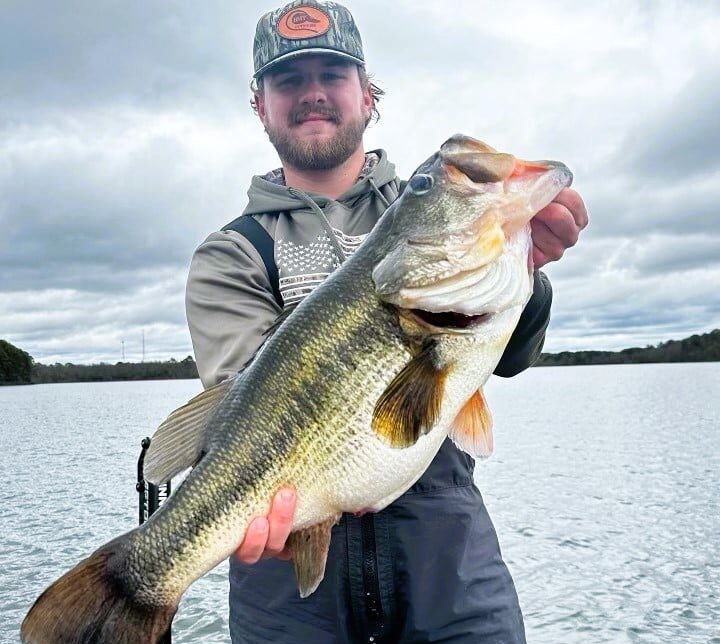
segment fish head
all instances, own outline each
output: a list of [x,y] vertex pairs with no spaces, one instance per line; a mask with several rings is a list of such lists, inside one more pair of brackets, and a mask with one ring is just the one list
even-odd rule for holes
[[406,322],[411,319],[427,332],[471,333],[474,327],[509,309],[521,310],[532,293],[532,248],[529,220],[572,181],[572,174],[564,164],[553,161],[524,161],[467,136],[455,135],[446,141],[436,153],[416,169],[401,196],[391,207],[391,225],[387,228],[386,253],[374,267],[373,276],[377,295],[385,302],[398,308]]
[[396,447],[406,447],[437,427],[446,427],[449,437],[474,457],[487,457],[492,451],[492,421],[481,389],[498,364],[533,289],[533,275],[530,219],[572,181],[572,175],[565,165],[551,161],[527,162],[466,136],[455,135],[413,173],[403,193],[384,214],[372,273],[376,294],[391,312],[412,358],[383,391],[374,408],[372,428]]

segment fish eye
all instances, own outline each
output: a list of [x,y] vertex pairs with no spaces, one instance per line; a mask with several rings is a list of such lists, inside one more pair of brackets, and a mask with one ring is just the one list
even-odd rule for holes
[[413,193],[420,195],[427,193],[432,187],[434,183],[434,180],[432,176],[427,174],[415,174],[409,181],[408,186]]

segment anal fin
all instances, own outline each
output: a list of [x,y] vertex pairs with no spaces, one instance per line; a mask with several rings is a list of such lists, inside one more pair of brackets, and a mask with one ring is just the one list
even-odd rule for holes
[[301,598],[306,598],[316,590],[324,576],[331,536],[332,527],[336,524],[341,514],[332,517],[323,523],[314,525],[308,528],[291,533],[287,541],[287,546],[291,554]]
[[487,458],[492,454],[493,450],[492,417],[490,413],[482,390],[477,390],[462,408],[452,423],[449,434],[450,438],[462,449],[475,458]]

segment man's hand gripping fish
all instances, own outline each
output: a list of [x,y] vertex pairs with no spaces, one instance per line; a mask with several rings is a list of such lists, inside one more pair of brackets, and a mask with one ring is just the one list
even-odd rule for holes
[[157,484],[194,465],[191,474],[150,520],[98,549],[48,588],[35,603],[20,629],[23,642],[36,644],[77,643],[111,644],[157,642],[168,630],[181,597],[190,584],[234,552],[252,518],[267,513],[274,493],[285,483],[297,489],[297,507],[289,543],[301,596],[309,596],[323,579],[331,529],[343,512],[379,511],[405,492],[424,472],[448,435],[473,457],[486,457],[492,450],[491,420],[481,388],[494,370],[530,296],[533,284],[529,219],[572,181],[566,166],[552,161],[524,162],[466,136],[455,135],[415,171],[401,197],[384,214],[357,252],[305,299],[275,331],[251,364],[236,377],[204,392],[170,415],[155,434],[146,461],[146,477]]

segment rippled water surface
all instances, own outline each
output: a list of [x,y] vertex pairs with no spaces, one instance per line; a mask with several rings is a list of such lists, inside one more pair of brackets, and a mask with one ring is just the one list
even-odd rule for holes
[[[495,420],[496,453],[490,460],[478,464],[476,479],[496,525],[506,561],[513,572],[525,616],[529,642],[553,644],[583,642],[720,643],[720,363],[556,368],[535,368],[511,380],[493,379],[486,389]],[[49,582],[105,541],[134,525],[138,518],[134,479],[139,443],[170,411],[199,391],[199,381],[74,384],[0,388],[0,452],[2,529],[0,533],[0,642],[16,642],[19,623],[31,603]],[[224,564],[194,584],[184,598],[173,626],[174,642],[227,642],[227,568]]]

